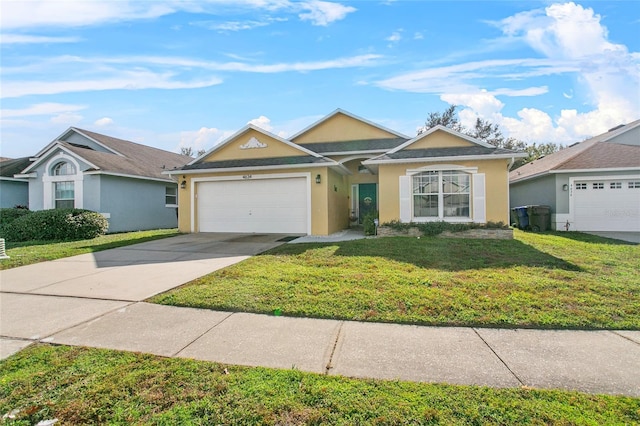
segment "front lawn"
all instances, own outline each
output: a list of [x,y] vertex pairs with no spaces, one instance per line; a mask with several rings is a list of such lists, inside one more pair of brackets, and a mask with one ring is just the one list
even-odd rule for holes
[[0,270],[5,269],[82,254],[120,247],[173,236],[178,234],[177,229],[162,229],[155,230],[110,234],[87,240],[61,242],[41,241],[30,241],[18,243],[6,242],[6,251],[10,259],[0,260]]
[[0,363],[0,415],[11,414],[16,418],[0,420],[5,425],[33,425],[43,420],[56,419],[63,425],[108,424],[207,424],[297,425],[312,424],[353,425],[431,424],[462,425],[522,425],[585,424],[630,425],[640,423],[640,399],[620,396],[590,395],[577,392],[526,389],[494,389],[482,387],[442,385],[393,381],[359,380],[286,370],[232,366],[184,359],[169,359],[150,355],[74,347],[34,345]]
[[233,311],[269,313],[279,310],[283,315],[416,324],[551,328],[640,329],[640,246],[578,233],[527,233],[515,230],[515,240],[479,240],[393,237],[323,244],[288,244],[206,276],[152,299],[156,303]]

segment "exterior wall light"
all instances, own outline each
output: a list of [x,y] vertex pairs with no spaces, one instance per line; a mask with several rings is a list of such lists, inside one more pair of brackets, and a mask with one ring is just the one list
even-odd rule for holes
[[562,186],[562,190],[564,191],[568,191],[568,184],[563,184]]
[[318,184],[322,183],[321,182],[321,175],[319,174],[317,174],[315,178],[315,182]]
[[183,180],[180,185],[181,190],[182,189],[186,189],[186,180]]

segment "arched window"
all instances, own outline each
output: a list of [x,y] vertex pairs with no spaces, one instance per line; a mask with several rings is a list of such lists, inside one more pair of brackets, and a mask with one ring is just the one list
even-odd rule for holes
[[75,175],[76,173],[75,167],[70,163],[68,162],[58,162],[54,167],[52,171],[53,171],[53,175],[58,176],[71,175]]

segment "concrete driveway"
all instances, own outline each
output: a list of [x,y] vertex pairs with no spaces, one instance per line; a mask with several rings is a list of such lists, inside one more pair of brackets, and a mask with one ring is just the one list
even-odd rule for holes
[[0,292],[36,295],[49,295],[123,301],[140,301],[217,270],[244,260],[252,256],[284,243],[277,241],[286,235],[274,234],[258,235],[236,234],[216,234],[202,233],[184,235],[93,253],[86,254],[0,271]]

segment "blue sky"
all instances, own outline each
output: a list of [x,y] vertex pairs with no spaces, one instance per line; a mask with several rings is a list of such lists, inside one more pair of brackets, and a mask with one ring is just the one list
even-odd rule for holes
[[506,134],[528,142],[571,143],[601,133],[614,126],[640,118],[640,4],[635,1],[562,2],[505,1],[323,1],[257,0],[161,1],[1,0],[0,68],[0,157],[31,156],[71,125],[173,151],[185,146],[207,150],[250,122],[283,137],[290,136],[338,107],[413,137],[429,112],[442,111],[451,104],[460,105],[459,116],[469,126],[478,116],[500,125]]

